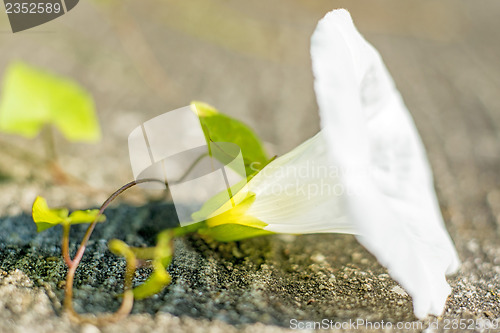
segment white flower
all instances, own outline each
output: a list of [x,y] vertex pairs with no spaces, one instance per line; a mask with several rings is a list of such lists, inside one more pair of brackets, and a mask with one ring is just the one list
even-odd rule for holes
[[413,298],[414,314],[421,319],[430,314],[441,315],[451,290],[444,275],[456,272],[459,266],[459,260],[452,242],[444,226],[433,186],[432,174],[419,136],[412,119],[377,51],[358,33],[347,10],[334,10],[320,20],[311,40],[311,52],[316,94],[321,118],[322,131],[289,153],[275,160],[249,181],[240,197],[236,196],[236,202],[242,202],[249,192],[255,194],[238,214],[226,215],[224,222],[217,218],[209,219],[208,224],[235,223],[244,224],[279,233],[308,233],[331,232],[354,233],[361,244],[366,247]]

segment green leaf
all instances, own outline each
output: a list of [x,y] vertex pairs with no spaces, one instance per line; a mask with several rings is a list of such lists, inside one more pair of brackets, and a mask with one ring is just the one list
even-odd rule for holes
[[3,83],[2,96],[0,102],[0,130],[9,133],[17,134],[30,138],[35,137],[45,125],[50,124],[58,128],[69,141],[97,142],[101,135],[93,100],[89,93],[87,92],[75,82],[52,74],[20,62],[14,62],[7,68]]
[[[32,216],[37,228],[37,232],[41,232],[60,224],[67,224],[71,225],[73,224],[92,223],[97,216],[99,210],[87,210],[83,211],[79,210],[73,212],[68,216],[69,211],[63,208],[59,209],[53,209],[49,208],[45,199],[38,195],[32,206]],[[98,222],[104,222],[106,218],[103,214],[99,218]]]
[[48,206],[46,201],[43,197],[37,196],[33,204],[32,213],[33,219],[37,226],[37,231],[41,232],[52,227],[65,222],[68,215],[68,209],[50,209]]
[[238,145],[241,150],[245,165],[246,175],[249,176],[262,168],[267,163],[268,159],[261,142],[253,131],[243,123],[228,116],[220,113],[210,105],[200,102],[195,101],[191,103],[192,109],[198,116],[206,138],[207,144],[210,148],[210,142],[230,142]]
[[[258,137],[250,128],[241,122],[220,113],[210,105],[196,101],[191,103],[192,110],[198,115],[209,149],[209,153],[219,160],[225,156],[215,151],[219,148],[224,152],[224,148],[218,146],[213,142],[229,142],[238,145],[241,150],[245,165],[246,179],[232,186],[229,192],[233,194],[231,200],[227,200],[228,190],[221,191],[204,203],[200,210],[192,214],[193,220],[204,220],[205,224],[198,226],[199,233],[213,238],[219,241],[231,241],[273,233],[262,229],[265,223],[245,214],[246,210],[253,201],[252,195],[245,197],[240,191],[250,179],[270,162]],[[234,206],[228,210],[228,205]],[[222,213],[217,214],[218,210]],[[234,154],[226,154],[232,156]]]

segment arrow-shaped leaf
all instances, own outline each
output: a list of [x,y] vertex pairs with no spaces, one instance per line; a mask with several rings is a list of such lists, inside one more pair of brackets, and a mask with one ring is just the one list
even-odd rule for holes
[[[96,209],[92,210],[84,210],[86,211],[78,210],[73,212],[68,216],[69,212],[66,208],[53,209],[49,208],[46,200],[39,195],[35,200],[32,207],[32,217],[37,227],[37,231],[41,232],[60,224],[67,224],[71,225],[73,224],[92,223],[97,217],[99,210]],[[104,222],[106,218],[103,214],[99,218],[98,222]]]

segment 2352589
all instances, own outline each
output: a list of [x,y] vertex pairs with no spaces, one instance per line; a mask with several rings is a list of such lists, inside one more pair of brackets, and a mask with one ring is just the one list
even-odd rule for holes
[[45,13],[49,14],[56,13],[60,13],[62,9],[61,4],[57,3],[53,4],[54,3],[48,3],[42,2],[38,3],[34,2],[18,3],[13,3],[5,2],[6,14],[21,14],[19,13],[28,14],[41,14]]

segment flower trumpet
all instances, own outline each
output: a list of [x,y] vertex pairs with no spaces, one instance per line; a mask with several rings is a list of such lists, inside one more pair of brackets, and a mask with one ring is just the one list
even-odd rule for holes
[[314,86],[320,113],[322,130],[315,136],[288,153],[271,162],[250,180],[233,198],[237,205],[232,208],[222,207],[207,220],[208,228],[230,223],[269,232],[299,234],[333,232],[355,234],[359,242],[387,268],[391,276],[402,285],[413,298],[414,312],[419,319],[431,314],[440,316],[451,291],[444,275],[458,271],[459,260],[453,244],[445,228],[434,189],[432,173],[417,129],[378,52],[358,33],[347,10],[334,10],[320,20],[311,39],[311,51]]

